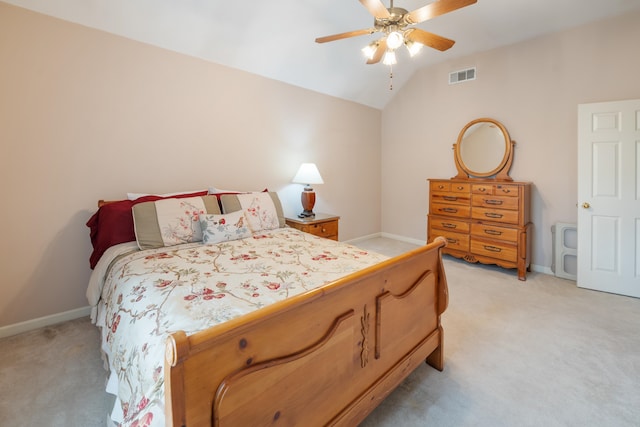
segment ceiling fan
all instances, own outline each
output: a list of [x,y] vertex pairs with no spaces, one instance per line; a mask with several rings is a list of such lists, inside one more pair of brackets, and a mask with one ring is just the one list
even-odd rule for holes
[[358,36],[370,34],[377,32],[383,33],[383,37],[369,44],[363,50],[368,59],[366,64],[376,64],[384,57],[383,64],[392,65],[396,63],[395,50],[405,43],[412,57],[424,45],[442,51],[451,48],[456,41],[413,27],[414,25],[436,17],[476,3],[478,0],[437,0],[427,5],[410,12],[402,8],[394,7],[393,0],[390,0],[390,7],[386,8],[380,0],[359,0],[374,17],[374,24],[372,28],[358,30],[322,37],[316,38],[316,43],[323,43]]

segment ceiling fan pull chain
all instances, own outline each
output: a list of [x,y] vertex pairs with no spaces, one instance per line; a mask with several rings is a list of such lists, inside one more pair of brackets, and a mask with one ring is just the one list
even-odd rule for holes
[[392,91],[393,89],[393,73],[392,66],[390,66],[390,72],[389,76],[390,78],[390,83],[389,90]]

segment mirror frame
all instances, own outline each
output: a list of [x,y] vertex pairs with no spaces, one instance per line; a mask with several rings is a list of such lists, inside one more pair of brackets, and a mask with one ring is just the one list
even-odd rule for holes
[[[458,136],[457,143],[453,145],[454,153],[454,158],[458,174],[454,179],[472,179],[477,178],[501,180],[502,181],[514,181],[509,175],[509,171],[513,160],[513,147],[516,142],[511,140],[507,130],[501,123],[496,120],[489,118],[479,118],[468,123],[461,131]],[[498,127],[504,138],[504,154],[502,159],[498,165],[493,169],[489,171],[475,171],[469,168],[464,162],[461,155],[461,149],[464,136],[466,131],[472,126],[479,123],[490,123]]]

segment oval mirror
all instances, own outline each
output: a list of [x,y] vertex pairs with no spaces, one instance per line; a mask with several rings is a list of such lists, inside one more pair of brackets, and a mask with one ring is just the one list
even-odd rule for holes
[[487,178],[495,175],[495,179],[511,180],[508,175],[513,153],[512,148],[513,144],[505,127],[497,121],[489,118],[481,118],[468,123],[462,130],[454,147],[456,165],[458,169],[458,178],[468,178],[472,177]]

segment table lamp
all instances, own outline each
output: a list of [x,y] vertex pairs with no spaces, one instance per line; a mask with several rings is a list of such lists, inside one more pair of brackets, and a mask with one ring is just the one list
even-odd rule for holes
[[293,179],[293,183],[305,184],[304,190],[301,195],[301,200],[303,208],[303,212],[297,216],[303,218],[315,217],[315,213],[313,213],[313,208],[315,204],[315,193],[311,185],[314,184],[324,184],[323,180],[315,164],[313,163],[303,163],[300,167]]

